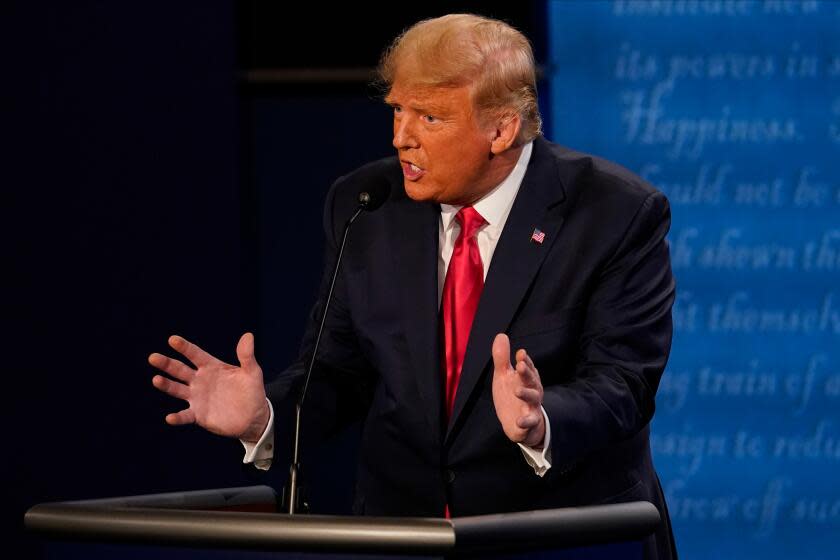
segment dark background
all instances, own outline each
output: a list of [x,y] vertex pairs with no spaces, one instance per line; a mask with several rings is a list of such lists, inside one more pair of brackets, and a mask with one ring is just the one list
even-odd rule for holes
[[[147,354],[165,350],[168,335],[181,334],[222,359],[234,361],[236,339],[246,330],[255,332],[258,358],[267,372],[281,370],[294,356],[321,267],[320,211],[324,195],[333,179],[370,159],[391,155],[389,114],[365,79],[385,46],[405,27],[422,18],[466,10],[508,20],[533,39],[539,61],[545,52],[542,3],[484,2],[425,2],[420,6],[392,6],[375,15],[358,6],[294,5],[278,2],[63,2],[52,0],[4,2],[0,12],[3,83],[2,235],[3,243],[3,422],[7,438],[4,468],[3,524],[13,531],[8,544],[18,557],[40,555],[40,544],[22,531],[24,510],[39,502],[267,483],[280,487],[286,471],[285,458],[264,478],[241,466],[241,445],[191,428],[171,428],[162,421],[181,405],[153,389]],[[306,461],[310,478],[318,481],[311,500],[319,513],[348,511],[353,468],[352,433]],[[318,463],[346,474],[325,476]],[[299,69],[321,69],[320,73],[301,75]]]

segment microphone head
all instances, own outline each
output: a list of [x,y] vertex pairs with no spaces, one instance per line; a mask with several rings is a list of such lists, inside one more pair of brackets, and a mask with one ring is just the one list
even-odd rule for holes
[[379,208],[387,199],[391,190],[391,186],[388,180],[383,176],[379,176],[372,179],[360,190],[358,197],[359,204],[367,211],[373,211]]

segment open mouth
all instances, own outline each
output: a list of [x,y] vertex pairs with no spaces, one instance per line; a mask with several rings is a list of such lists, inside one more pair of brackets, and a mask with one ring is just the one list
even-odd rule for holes
[[405,161],[401,161],[403,173],[406,179],[413,181],[418,180],[424,173],[425,175],[425,170],[414,164],[410,162]]

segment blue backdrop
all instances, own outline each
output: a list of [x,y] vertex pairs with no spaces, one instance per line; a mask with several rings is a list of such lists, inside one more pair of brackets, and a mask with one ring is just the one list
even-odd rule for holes
[[551,140],[615,160],[640,174],[667,194],[672,204],[671,254],[678,287],[673,351],[659,391],[652,446],[684,558],[832,558],[840,521],[840,351],[840,109],[840,2],[618,0],[610,2],[548,2]]

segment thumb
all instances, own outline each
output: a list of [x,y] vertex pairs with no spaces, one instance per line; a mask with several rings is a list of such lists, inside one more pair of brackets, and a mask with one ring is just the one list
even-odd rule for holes
[[507,335],[503,333],[498,333],[495,338],[492,347],[492,354],[495,371],[511,369],[510,354],[510,343]]
[[240,365],[244,370],[250,367],[256,362],[254,352],[254,337],[252,333],[246,332],[240,339],[237,345],[236,350],[237,357],[240,363]]

